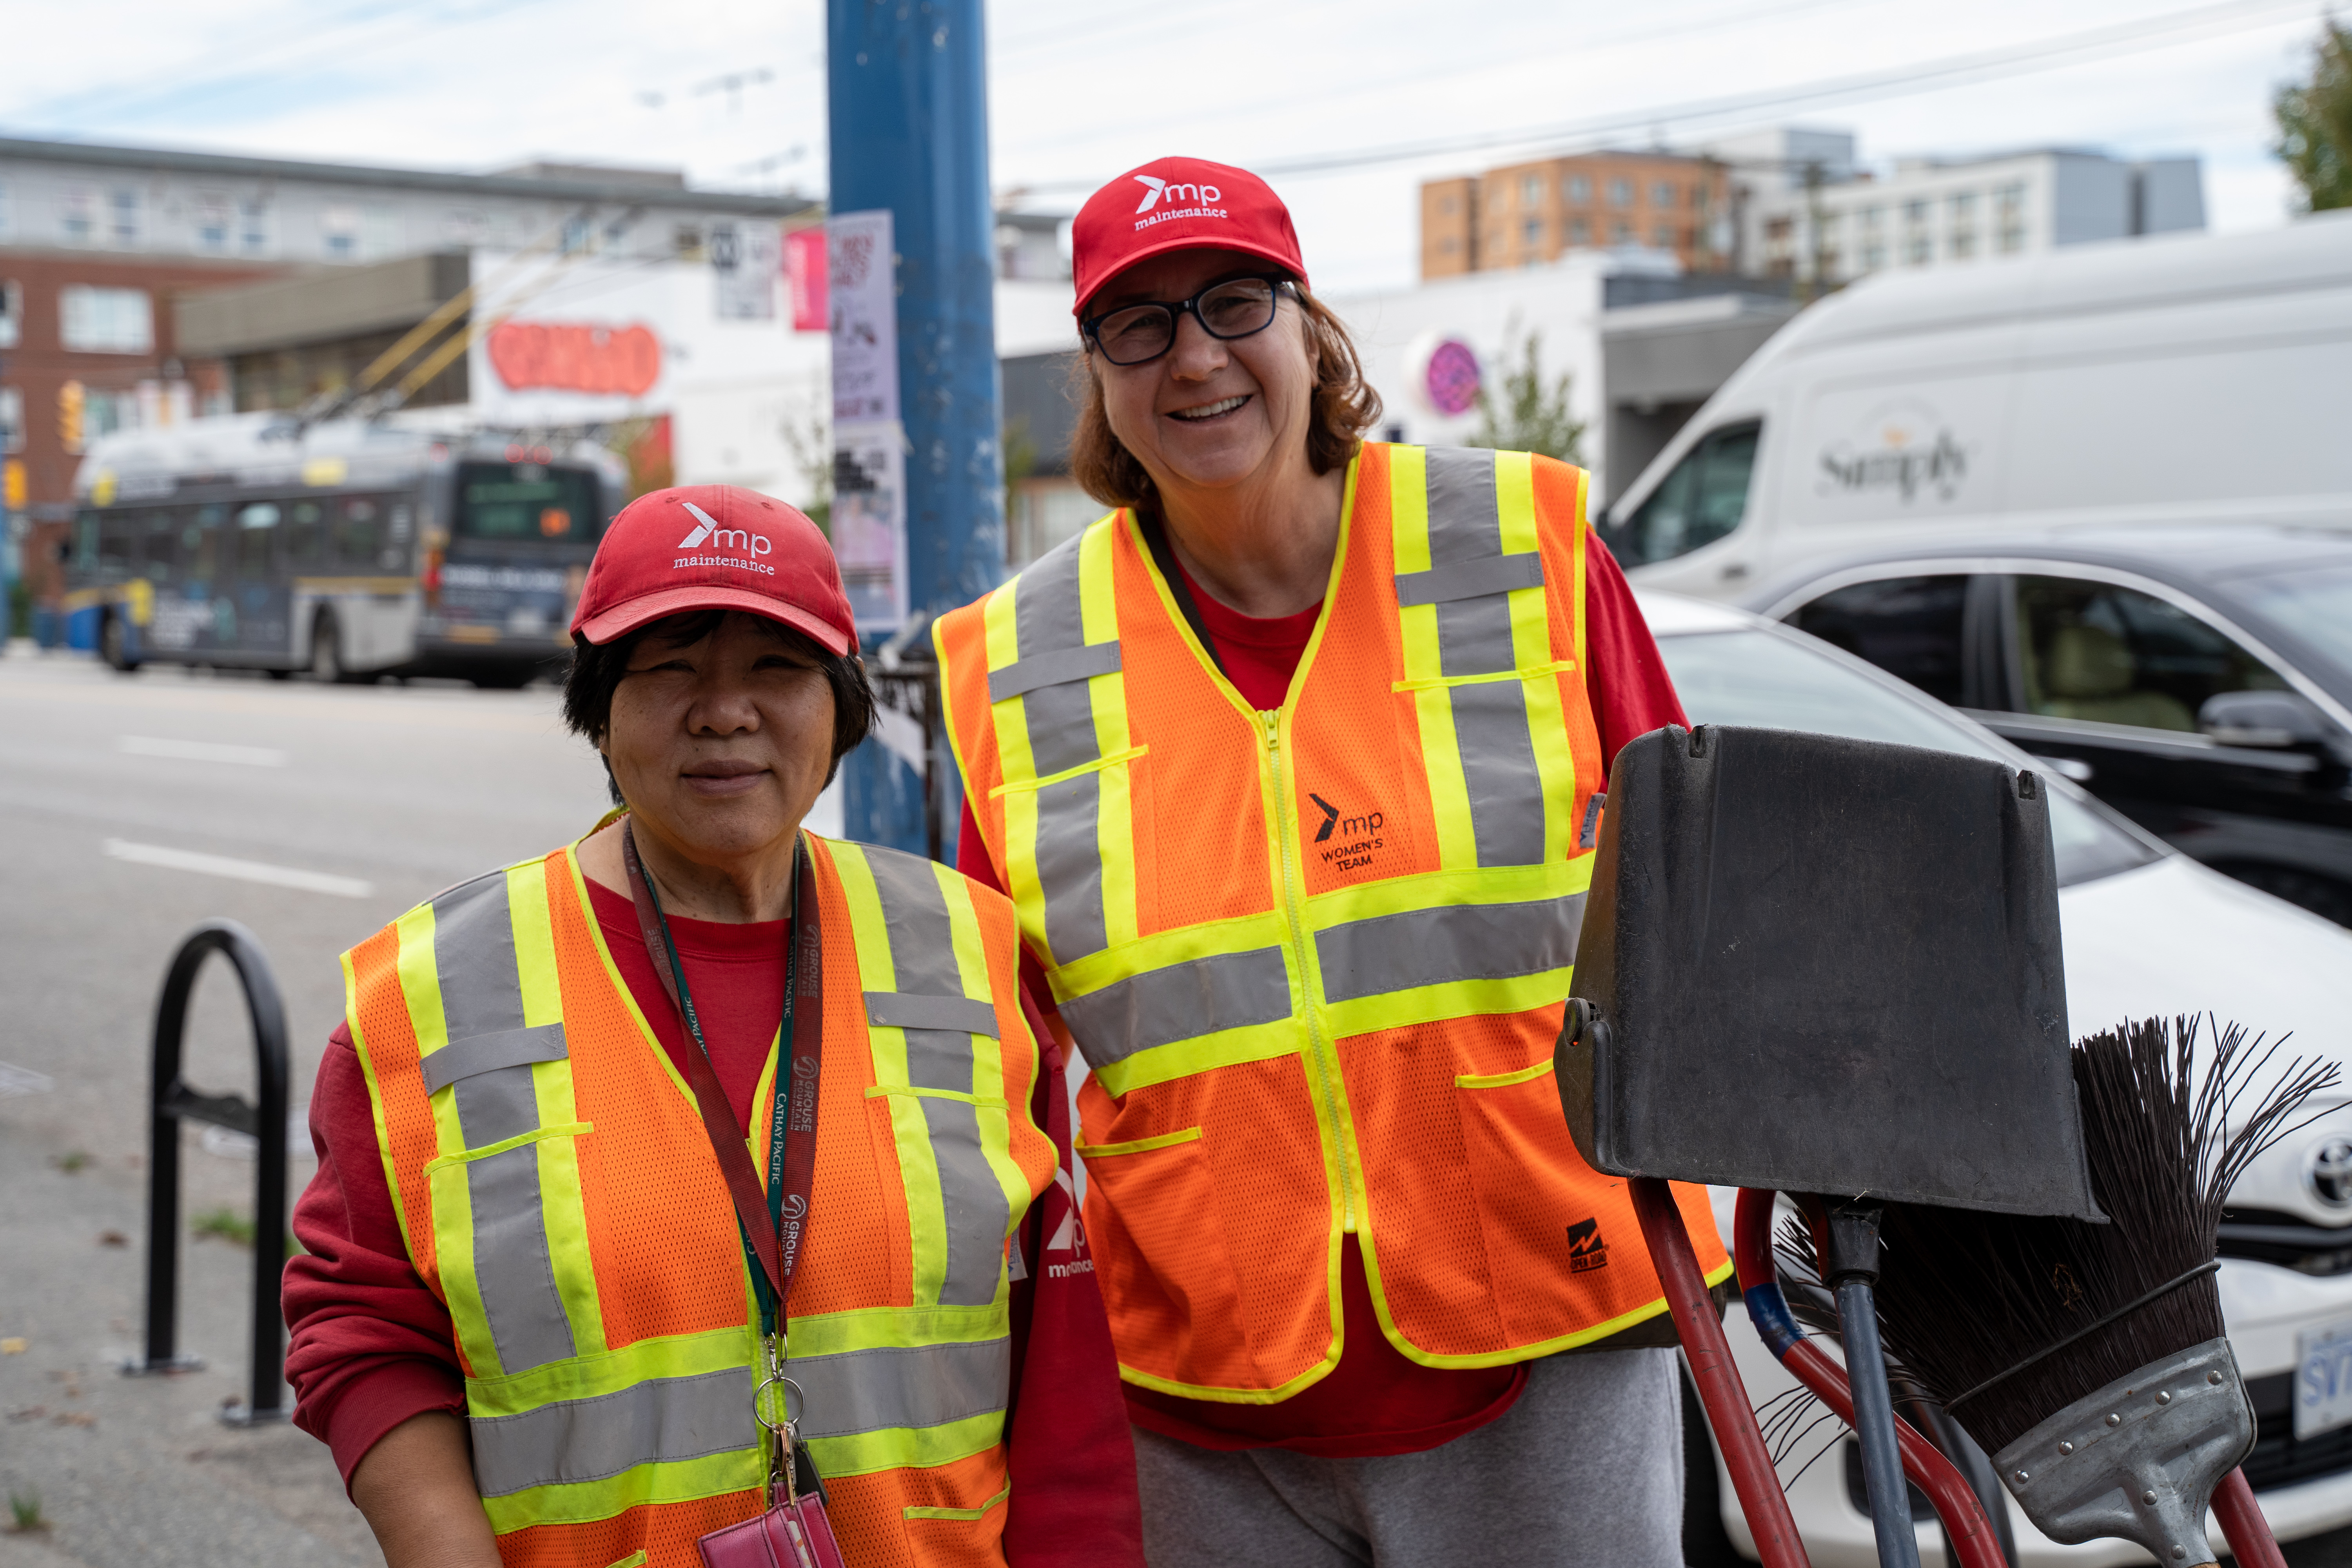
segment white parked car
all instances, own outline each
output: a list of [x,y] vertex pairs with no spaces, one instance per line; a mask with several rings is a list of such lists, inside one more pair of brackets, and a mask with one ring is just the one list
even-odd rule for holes
[[[2078,1035],[2128,1018],[2196,1012],[2292,1038],[2288,1050],[2352,1060],[2352,932],[2210,870],[2145,833],[2061,778],[2050,781],[2071,1028]],[[2243,1467],[2277,1537],[2292,1541],[2352,1524],[2352,1389],[2331,1399],[2332,1338],[2352,1335],[2352,1087],[2325,1114],[2266,1154],[2240,1181],[2223,1233],[2220,1293],[2232,1343],[2260,1421],[2256,1447]],[[1798,729],[1993,756],[2047,776],[2049,769],[1912,687],[1798,631],[1717,605],[1647,592],[1640,599],[1691,721]],[[1874,1568],[1877,1559],[1851,1438],[1798,1472],[1831,1433],[1825,1426],[1780,1467],[1796,1520],[1815,1568]],[[2011,1503],[2011,1524],[2022,1565],[2077,1568],[2146,1562],[2137,1549],[2116,1541],[2062,1547],[2037,1533]],[[1768,1353],[1736,1302],[1726,1327],[1752,1403],[1759,1405],[1797,1386]],[[1753,1560],[1753,1544],[1717,1455],[1713,1476],[1693,1476],[1694,1498],[1715,1497],[1728,1545]],[[1922,1563],[1943,1563],[1941,1531],[1919,1505]],[[1733,1193],[1714,1194],[1722,1235],[1730,1237]],[[1693,1563],[1707,1562],[1706,1542],[1693,1542]]]

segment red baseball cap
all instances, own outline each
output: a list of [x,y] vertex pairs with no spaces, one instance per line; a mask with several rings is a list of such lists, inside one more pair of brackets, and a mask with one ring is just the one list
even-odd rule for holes
[[857,641],[854,617],[830,544],[811,519],[789,505],[741,487],[713,485],[672,488],[648,492],[628,504],[609,524],[586,576],[571,628],[576,638],[599,646],[666,616],[716,607],[746,611],[792,626],[837,656],[854,652]]
[[1165,158],[1148,163],[1106,184],[1088,199],[1072,224],[1075,313],[1082,316],[1093,294],[1122,270],[1150,257],[1185,248],[1226,248],[1260,256],[1288,270],[1303,287],[1307,281],[1299,246],[1286,206],[1260,178],[1242,169],[1198,159]]

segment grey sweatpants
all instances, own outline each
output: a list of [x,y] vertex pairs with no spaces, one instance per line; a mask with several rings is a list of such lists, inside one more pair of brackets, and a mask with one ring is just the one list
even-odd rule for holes
[[1552,1356],[1532,1363],[1523,1395],[1503,1417],[1436,1448],[1407,1456],[1323,1459],[1270,1447],[1222,1454],[1136,1429],[1146,1556],[1152,1568],[1681,1568],[1683,1488],[1680,1395],[1673,1350],[1642,1349]]

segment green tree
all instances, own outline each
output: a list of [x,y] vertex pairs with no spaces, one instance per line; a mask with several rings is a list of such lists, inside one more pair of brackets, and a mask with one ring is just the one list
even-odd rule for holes
[[2273,148],[2302,187],[2305,208],[2311,211],[2352,207],[2352,31],[2329,19],[2315,47],[2313,73],[2308,82],[2281,87],[2273,102],[2280,136]]
[[1499,400],[1482,384],[1475,401],[1480,422],[1465,444],[1471,447],[1538,453],[1572,463],[1581,463],[1580,446],[1587,426],[1570,414],[1570,376],[1564,373],[1548,381],[1540,359],[1540,331],[1529,331],[1506,353],[1502,378]]

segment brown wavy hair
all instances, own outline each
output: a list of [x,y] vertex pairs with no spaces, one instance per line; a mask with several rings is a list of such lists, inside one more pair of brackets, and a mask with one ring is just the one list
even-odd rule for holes
[[[1315,369],[1307,445],[1311,468],[1318,476],[1346,465],[1359,451],[1365,433],[1380,420],[1382,402],[1365,379],[1359,353],[1341,320],[1302,287],[1295,290],[1304,321],[1306,344]],[[1157,506],[1157,489],[1145,468],[1113,433],[1108,418],[1099,371],[1090,344],[1072,360],[1069,394],[1077,409],[1069,451],[1070,473],[1084,490],[1107,505],[1124,507]]]

